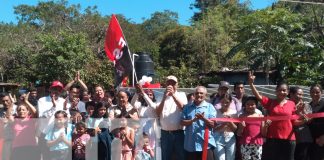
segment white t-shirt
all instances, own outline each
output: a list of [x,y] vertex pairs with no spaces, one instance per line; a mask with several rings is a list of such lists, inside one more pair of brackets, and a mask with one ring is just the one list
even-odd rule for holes
[[[160,117],[161,129],[163,130],[172,131],[182,129],[182,126],[180,125],[182,110],[177,107],[177,105],[174,100],[171,96],[168,96],[165,101],[164,104],[164,106]],[[175,95],[179,101],[183,103],[183,105],[187,104],[187,98],[185,93],[183,92],[175,92]]]
[[43,97],[38,100],[38,114],[41,119],[40,118],[39,130],[40,132],[47,133],[49,129],[51,129],[52,126],[54,122],[54,116],[55,112],[60,111],[58,110],[63,110],[63,105],[65,101],[66,100],[60,97],[56,100],[56,107],[53,107],[53,104],[50,96],[45,96],[47,97]]
[[157,116],[155,110],[158,104],[153,102],[147,95],[148,94],[144,93],[144,99],[148,105],[149,106],[142,106],[142,105],[140,101],[138,101],[138,97],[139,97],[137,93],[136,92],[131,101],[131,103],[138,111],[139,117],[142,118],[157,118]]
[[[51,109],[52,109],[53,105],[52,101],[50,96],[45,96],[47,97],[43,97],[38,100],[38,113],[39,117],[43,117],[45,116],[44,113]],[[60,97],[55,101],[56,103],[55,111],[63,110],[63,106],[65,99],[64,99]]]

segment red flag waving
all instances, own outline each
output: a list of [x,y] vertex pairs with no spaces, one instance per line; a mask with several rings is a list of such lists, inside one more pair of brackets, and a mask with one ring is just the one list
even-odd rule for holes
[[120,58],[121,56],[120,54],[122,49],[126,44],[126,42],[122,32],[121,28],[115,15],[112,15],[109,25],[108,29],[107,29],[105,41],[105,46],[104,44],[106,54],[109,59],[114,62]]
[[121,28],[115,15],[112,15],[109,26],[106,33],[105,44],[104,44],[107,57],[113,62],[114,62],[115,68],[115,85],[118,86],[122,81],[125,77],[129,76],[129,75],[132,71],[132,63],[131,61],[129,49],[128,50],[127,44],[122,32]]

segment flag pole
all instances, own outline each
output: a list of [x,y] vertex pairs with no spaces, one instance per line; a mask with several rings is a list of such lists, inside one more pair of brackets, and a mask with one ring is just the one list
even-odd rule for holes
[[135,84],[135,75],[136,77],[136,82],[137,80],[137,76],[135,70],[134,66],[135,68],[135,56],[140,56],[137,54],[133,53],[132,56],[132,62],[133,66],[132,75],[132,85],[134,88]]

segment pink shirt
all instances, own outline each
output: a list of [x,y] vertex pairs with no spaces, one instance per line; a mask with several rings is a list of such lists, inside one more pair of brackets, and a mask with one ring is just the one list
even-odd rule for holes
[[38,119],[34,119],[32,118],[28,117],[23,119],[19,118],[15,118],[14,125],[13,124],[14,137],[12,145],[12,148],[27,146],[35,146],[37,145],[36,138],[36,120]]
[[251,122],[245,122],[246,126],[243,131],[242,135],[239,140],[239,143],[242,144],[253,144],[262,145],[263,143],[263,139],[261,133],[261,126],[262,122],[260,121],[255,121]]

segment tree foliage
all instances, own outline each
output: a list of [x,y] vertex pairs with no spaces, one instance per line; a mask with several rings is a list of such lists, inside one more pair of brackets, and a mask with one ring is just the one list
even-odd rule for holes
[[[249,68],[268,71],[273,70],[278,70],[277,81],[286,80],[291,83],[307,85],[314,82],[324,83],[324,78],[321,72],[324,68],[323,62],[324,58],[324,10],[323,6],[303,5],[295,5],[282,2],[275,4],[270,8],[254,11],[250,9],[248,1],[242,4],[237,0],[197,0],[190,6],[198,11],[192,18],[190,27],[178,24],[178,13],[167,10],[153,13],[150,18],[144,19],[142,23],[135,23],[121,15],[117,15],[118,19],[123,31],[131,52],[146,52],[150,54],[154,62],[156,74],[161,78],[171,74],[177,76],[180,80],[180,87],[189,87],[201,84],[215,83],[220,79],[217,77],[204,77],[209,73],[220,71],[224,68],[243,70]],[[56,79],[66,83],[72,79],[76,71],[80,71],[82,79],[89,85],[99,83],[107,86],[113,83],[113,64],[102,55],[105,36],[110,16],[102,16],[97,10],[96,6],[81,10],[81,5],[71,5],[65,0],[39,2],[36,6],[26,5],[18,5],[14,9],[18,19],[18,24],[10,24],[0,23],[0,72],[4,73],[6,81],[19,83],[26,85],[30,82],[40,82],[45,85]]]
[[[239,42],[237,46],[233,47],[231,51],[229,52],[228,57],[232,56],[240,51],[244,52],[250,64],[250,68],[254,69],[263,68],[264,71],[268,72],[272,69],[278,70],[277,80],[281,81],[285,79],[293,79],[294,73],[299,71],[298,68],[300,68],[302,64],[298,64],[306,57],[310,57],[310,52],[316,51],[313,48],[315,47],[313,43],[305,32],[305,26],[306,24],[304,18],[299,14],[292,13],[290,10],[283,8],[276,8],[275,10],[269,9],[257,11],[244,17],[240,23],[236,38]],[[290,61],[293,59],[298,61]],[[302,75],[306,73],[298,73]]]

